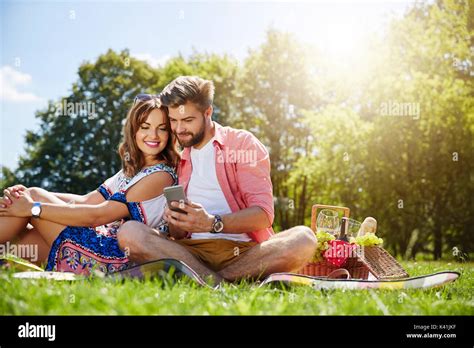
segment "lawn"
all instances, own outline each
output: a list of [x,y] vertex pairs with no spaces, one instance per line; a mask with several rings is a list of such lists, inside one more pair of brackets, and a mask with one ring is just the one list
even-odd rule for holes
[[454,270],[463,274],[455,283],[439,288],[427,290],[402,290],[398,291],[378,290],[345,292],[341,290],[318,291],[305,287],[295,287],[285,290],[270,287],[258,288],[245,282],[234,286],[227,285],[216,291],[200,287],[184,280],[171,284],[158,279],[144,281],[128,280],[121,282],[97,278],[88,280],[73,282],[55,282],[44,280],[29,280],[13,279],[10,271],[0,270],[1,283],[0,315],[166,315],[170,314],[181,315],[474,315],[474,263],[424,262],[403,262],[403,265],[412,276],[426,274],[444,270]]

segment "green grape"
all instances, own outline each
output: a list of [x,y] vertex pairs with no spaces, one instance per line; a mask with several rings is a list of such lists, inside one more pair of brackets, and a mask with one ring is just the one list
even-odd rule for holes
[[374,233],[368,233],[363,236],[360,236],[355,238],[356,244],[360,245],[361,246],[371,246],[380,245],[384,242],[382,238],[378,238]]
[[313,258],[313,262],[319,262],[323,260],[323,254],[329,247],[328,241],[333,240],[336,238],[334,236],[326,232],[319,231],[315,233],[318,241],[317,246],[314,257]]

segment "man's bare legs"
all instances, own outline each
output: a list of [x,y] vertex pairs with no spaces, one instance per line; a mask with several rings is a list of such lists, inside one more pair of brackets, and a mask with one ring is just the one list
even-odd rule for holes
[[237,260],[222,270],[218,272],[222,277],[230,281],[234,281],[244,278],[249,278],[258,279],[277,272],[288,272],[295,271],[303,267],[313,256],[315,252],[317,244],[317,239],[313,231],[309,228],[305,226],[297,226],[287,230],[276,234],[266,241],[259,244],[249,250],[245,253],[237,257]]
[[213,282],[217,284],[223,280],[221,276],[204,265],[184,247],[177,243],[163,237],[155,230],[137,221],[128,221],[120,227],[117,236],[120,248],[129,255],[129,259],[134,262],[140,263],[165,258],[170,258],[179,260],[185,263],[200,275],[204,279],[211,277]]
[[310,260],[314,254],[317,242],[316,237],[309,227],[299,226],[277,234],[266,241],[254,247],[242,255],[234,262],[224,269],[216,273],[204,265],[182,246],[177,243],[161,237],[156,231],[141,223],[130,221],[121,226],[117,236],[121,249],[128,252],[130,259],[135,262],[141,263],[162,258],[171,258],[183,261],[204,278],[211,276],[219,283],[223,278],[230,281],[234,281],[243,278],[256,278],[277,272],[285,272],[297,270]]
[[[66,226],[58,224],[45,220],[33,218],[0,217],[0,243],[10,242],[19,245],[30,245],[38,248],[38,259],[35,263],[40,264],[47,260],[47,254],[53,242]],[[40,188],[29,188],[27,190],[35,201],[47,203],[67,204],[47,191]],[[26,226],[30,223],[34,228],[28,230]],[[21,254],[16,256],[24,257]]]

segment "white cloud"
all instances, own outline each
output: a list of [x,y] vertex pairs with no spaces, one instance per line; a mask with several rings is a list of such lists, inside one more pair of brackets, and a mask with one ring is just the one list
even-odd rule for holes
[[44,99],[32,93],[19,91],[19,87],[24,87],[30,85],[32,81],[31,75],[18,71],[11,67],[6,65],[0,68],[0,99],[7,101],[20,102],[42,102]]
[[136,54],[132,54],[133,57],[139,60],[145,61],[151,66],[155,68],[161,67],[165,65],[167,61],[171,58],[169,55],[165,55],[160,57],[153,57],[151,54],[147,53],[138,53]]

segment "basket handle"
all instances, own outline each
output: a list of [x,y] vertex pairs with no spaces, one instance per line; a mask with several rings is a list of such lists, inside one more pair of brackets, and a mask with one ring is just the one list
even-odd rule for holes
[[349,218],[350,213],[350,209],[348,207],[338,206],[316,204],[312,206],[311,224],[311,228],[315,233],[316,231],[316,222],[317,218],[318,210],[323,209],[328,209],[339,210],[343,211],[345,217]]
[[348,270],[344,268],[339,268],[329,273],[327,276],[328,279],[346,279],[350,280],[351,278],[351,276]]

